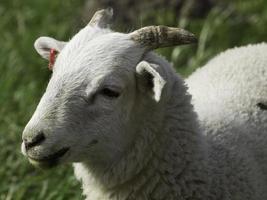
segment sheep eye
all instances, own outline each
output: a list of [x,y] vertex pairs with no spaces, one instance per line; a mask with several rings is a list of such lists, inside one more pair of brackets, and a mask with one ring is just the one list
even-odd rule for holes
[[257,106],[262,110],[267,110],[267,105],[262,103],[257,103]]
[[120,93],[116,91],[112,90],[108,88],[105,88],[101,90],[100,93],[101,95],[111,98],[116,98],[120,96]]

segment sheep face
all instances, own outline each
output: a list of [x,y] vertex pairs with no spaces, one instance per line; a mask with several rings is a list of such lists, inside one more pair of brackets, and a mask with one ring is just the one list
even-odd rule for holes
[[[131,43],[124,36],[124,42],[121,35],[111,34],[92,41],[83,47],[77,46],[78,36],[68,43],[59,55],[56,63],[54,67],[54,71],[46,91],[41,100],[32,118],[26,127],[23,136],[27,140],[35,140],[36,135],[43,135],[38,138],[43,138],[39,145],[34,145],[26,150],[24,141],[23,147],[24,151],[32,162],[39,165],[48,165],[55,164],[58,160],[65,161],[79,162],[86,158],[94,159],[98,162],[104,162],[120,152],[129,141],[132,136],[128,130],[133,130],[135,127],[127,127],[127,125],[136,116],[131,116],[132,111],[136,94],[135,85],[134,69],[132,69],[137,63],[141,56],[129,50]],[[119,45],[122,40],[124,45]]]
[[59,55],[55,64],[52,76],[45,93],[42,98],[34,114],[24,130],[23,137],[22,151],[29,159],[31,163],[41,167],[49,167],[61,162],[81,162],[85,160],[94,164],[104,165],[117,158],[130,147],[137,133],[143,125],[143,121],[149,120],[148,115],[153,115],[154,112],[159,112],[153,116],[160,115],[159,107],[159,102],[164,84],[164,80],[148,62],[139,62],[145,50],[136,45],[126,34],[110,33],[90,40],[86,45],[79,46],[79,41],[83,38],[83,34],[75,36],[64,48]]

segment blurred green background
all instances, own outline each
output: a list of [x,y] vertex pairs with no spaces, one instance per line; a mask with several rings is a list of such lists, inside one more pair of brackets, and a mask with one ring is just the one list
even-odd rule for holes
[[202,66],[210,58],[227,48],[266,41],[267,37],[267,0],[226,0],[222,2],[218,0],[156,0],[152,1],[146,0],[67,0],[63,1],[41,0],[1,0],[0,5],[0,141],[0,200],[38,199],[63,199],[82,199],[80,185],[74,178],[71,166],[63,166],[47,171],[43,171],[33,168],[22,155],[20,151],[21,135],[23,128],[31,116],[45,88],[50,76],[47,66],[48,62],[40,58],[33,48],[33,44],[36,38],[42,35],[48,35],[61,40],[67,40],[86,24],[95,11],[100,8],[113,7],[115,11],[113,30],[127,32],[146,25],[159,24],[183,27],[196,34],[199,39],[199,44],[194,46],[187,46],[161,49],[157,51],[172,62],[179,73],[186,77],[198,67]]

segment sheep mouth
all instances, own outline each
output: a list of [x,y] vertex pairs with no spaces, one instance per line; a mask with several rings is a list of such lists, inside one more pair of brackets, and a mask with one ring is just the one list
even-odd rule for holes
[[50,168],[56,166],[59,162],[60,158],[64,156],[69,150],[70,149],[69,147],[65,147],[54,153],[47,156],[45,156],[41,158],[37,158],[29,157],[29,161],[35,166],[42,168]]

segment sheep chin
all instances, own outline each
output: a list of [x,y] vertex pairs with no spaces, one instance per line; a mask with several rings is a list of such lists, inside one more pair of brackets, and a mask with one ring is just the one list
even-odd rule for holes
[[55,153],[44,157],[42,158],[32,158],[28,156],[28,159],[30,163],[34,166],[38,168],[44,169],[48,169],[56,166],[63,162],[63,158],[65,155],[69,150],[69,148],[63,148],[61,149]]
[[57,161],[51,161],[53,162],[49,161],[40,161],[42,162],[38,161],[34,160],[35,159],[28,158],[29,162],[35,167],[41,169],[50,169],[55,167],[59,165],[58,159]]

